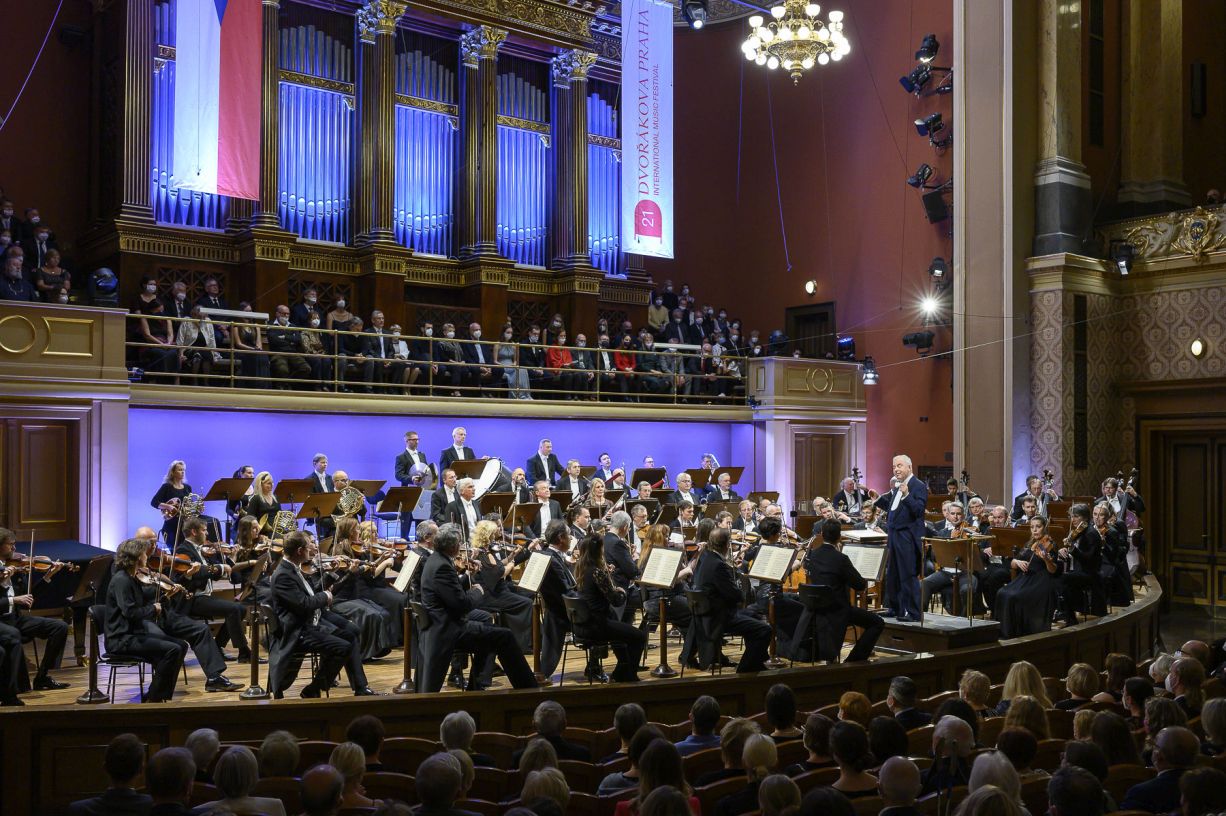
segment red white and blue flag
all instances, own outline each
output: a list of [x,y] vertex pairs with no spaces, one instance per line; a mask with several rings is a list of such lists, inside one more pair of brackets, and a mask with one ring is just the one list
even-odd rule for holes
[[262,0],[177,0],[174,126],[174,174],[172,186],[247,199],[259,199],[262,39]]

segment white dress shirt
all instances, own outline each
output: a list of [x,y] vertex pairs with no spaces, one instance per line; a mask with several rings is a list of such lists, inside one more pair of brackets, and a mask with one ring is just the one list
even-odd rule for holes
[[539,521],[541,532],[543,533],[546,525],[551,521],[550,510],[550,500],[546,500],[542,502],[540,502],[541,508],[539,515]]
[[[310,597],[314,597],[315,591],[310,584],[302,570],[300,565],[294,569],[302,584]],[[322,614],[322,609],[314,609],[312,620],[312,625],[319,625]]]

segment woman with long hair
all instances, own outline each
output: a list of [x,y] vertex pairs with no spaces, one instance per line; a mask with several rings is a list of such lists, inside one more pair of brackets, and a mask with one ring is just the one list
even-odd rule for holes
[[503,627],[509,628],[515,635],[521,651],[531,652],[532,604],[530,599],[518,593],[510,579],[510,575],[516,564],[521,562],[528,556],[524,547],[508,548],[502,547],[503,533],[501,525],[489,519],[482,519],[472,530],[472,554],[470,558],[476,568],[472,579],[482,586],[483,592],[480,608],[487,611],[500,613]]
[[993,618],[1000,622],[1000,638],[1014,638],[1050,630],[1059,585],[1060,563],[1057,556],[1057,546],[1047,533],[1047,518],[1036,516],[1028,521],[1032,537],[1024,550],[1010,562],[1014,575],[1014,579],[997,593]]
[[178,533],[180,525],[179,506],[183,499],[192,493],[191,485],[186,482],[186,467],[183,460],[173,460],[170,464],[164,481],[150,502],[151,506],[162,512],[164,519],[161,534],[168,547],[173,550],[181,537]]
[[339,562],[328,573],[324,583],[331,582],[327,587],[333,594],[333,610],[355,624],[360,629],[359,648],[362,658],[366,661],[386,655],[395,643],[393,629],[399,624],[378,604],[361,596],[361,572],[369,570],[370,565],[359,557],[355,550],[358,523],[355,518],[345,517],[337,523],[330,554],[334,557],[344,557],[348,562]]
[[618,661],[617,666],[611,677],[617,682],[635,682],[639,680],[637,672],[646,643],[646,634],[637,627],[622,622],[611,617],[611,609],[625,604],[625,591],[614,584],[604,557],[604,537],[598,533],[592,533],[581,542],[575,568],[576,587],[580,598],[590,611],[590,621],[582,627],[576,627],[579,637],[610,642]]
[[269,471],[262,471],[255,477],[253,494],[247,503],[247,514],[256,517],[260,523],[260,535],[272,536],[276,513],[281,510],[281,505],[273,491],[273,479]]
[[700,812],[698,800],[693,794],[684,774],[682,758],[676,747],[665,739],[656,738],[648,746],[639,759],[638,766],[639,778],[637,795],[632,799],[619,802],[614,812],[614,816],[631,816],[642,813],[644,803],[654,790],[664,787],[672,787],[687,797],[690,813],[695,814]]

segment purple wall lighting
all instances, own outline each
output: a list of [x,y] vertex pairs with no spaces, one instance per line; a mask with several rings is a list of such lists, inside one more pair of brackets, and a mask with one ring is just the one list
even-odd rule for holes
[[[356,479],[385,479],[394,487],[394,458],[404,448],[403,435],[408,430],[417,431],[429,460],[436,463],[440,452],[451,443],[451,429],[462,424],[468,431],[467,443],[478,456],[499,456],[509,468],[521,467],[536,452],[540,438],[549,437],[560,459],[577,458],[584,464],[595,464],[600,452],[609,452],[616,467],[624,463],[631,472],[648,454],[669,471],[670,485],[675,485],[675,475],[684,469],[700,467],[703,452],[715,453],[721,465],[747,467],[737,489],[742,495],[755,488],[753,425],[746,422],[636,421],[364,415],[262,413],[196,409],[131,408],[129,420],[129,492],[126,530],[142,524],[160,525],[160,515],[148,502],[161,484],[172,460],[185,460],[189,482],[201,496],[219,478],[230,477],[240,465],[252,465],[257,472],[268,469],[277,483],[284,478],[306,478],[311,472],[311,459],[317,451],[329,456],[329,473],[341,468]],[[206,508],[210,515],[225,517],[219,502]]]

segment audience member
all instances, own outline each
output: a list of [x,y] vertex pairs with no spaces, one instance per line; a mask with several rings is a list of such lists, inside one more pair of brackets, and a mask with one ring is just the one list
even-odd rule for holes
[[992,785],[987,785],[968,795],[959,805],[954,812],[954,816],[1022,816],[1024,812],[1014,799],[1005,792]]
[[[548,700],[539,704],[535,710],[533,718],[533,724],[537,735],[547,740],[554,748],[559,759],[570,759],[590,762],[592,759],[588,748],[567,741],[562,736],[566,726],[566,714],[564,708],[556,701]],[[522,749],[513,755],[512,764],[518,766]]]
[[1208,816],[1212,814],[1220,814],[1226,810],[1226,773],[1214,768],[1201,767],[1189,770],[1181,776],[1179,781],[1180,797],[1180,816]]
[[870,748],[877,762],[882,763],[892,757],[900,756],[905,757],[909,755],[909,741],[907,733],[902,724],[896,718],[887,716],[875,716],[870,722],[867,730]]
[[1084,708],[1074,712],[1072,724],[1072,736],[1073,740],[1085,740],[1090,739],[1090,731],[1093,720],[1096,713],[1094,710]]
[[1070,697],[1056,702],[1055,708],[1062,710],[1072,710],[1089,703],[1099,689],[1099,673],[1086,663],[1077,663],[1069,668],[1066,680],[1066,689],[1069,693]]
[[1164,681],[1166,687],[1189,718],[1198,716],[1203,702],[1203,694],[1201,687],[1205,678],[1205,670],[1202,662],[1190,657],[1181,657],[1173,663]]
[[638,729],[647,724],[646,714],[641,706],[636,703],[626,703],[619,706],[614,712],[614,728],[619,738],[619,749],[612,754],[600,760],[599,764],[610,762],[627,756],[630,742]]
[[702,695],[695,700],[690,709],[689,718],[691,725],[691,734],[675,744],[678,750],[684,756],[720,745],[720,737],[716,730],[721,713],[718,701],[710,695]]
[[1104,668],[1106,675],[1102,691],[1093,696],[1092,701],[1120,704],[1122,700],[1124,686],[1127,680],[1136,674],[1136,663],[1131,657],[1118,653],[1109,653],[1104,659]]
[[1048,776],[1047,772],[1040,769],[1033,769],[1032,764],[1038,750],[1038,741],[1030,731],[1024,728],[1003,728],[997,738],[996,749],[1010,760],[1020,777],[1028,777],[1034,775]]
[[1137,730],[1143,727],[1146,702],[1155,695],[1155,687],[1147,678],[1139,677],[1133,677],[1125,681],[1122,699],[1122,704],[1127,712],[1127,719],[1132,730]]
[[824,715],[814,711],[807,718],[804,726],[802,741],[808,753],[805,759],[786,768],[783,773],[791,777],[810,771],[834,766],[834,761],[830,754],[830,731],[835,723]]
[[492,756],[472,752],[472,742],[476,732],[476,723],[467,711],[454,711],[445,716],[440,726],[440,743],[448,750],[458,749],[468,754],[472,760],[473,766],[484,767],[495,767],[496,763]]
[[880,812],[880,816],[919,816],[919,811],[916,807],[916,800],[922,788],[921,774],[915,763],[908,758],[896,756],[887,760],[881,767],[879,773],[879,791],[883,801],[883,808]]
[[[1061,767],[1072,766],[1084,769],[1093,775],[1101,785],[1105,785],[1106,780],[1109,773],[1109,764],[1101,748],[1092,742],[1070,741],[1065,746]],[[1103,787],[1104,801],[1104,812],[1111,812],[1118,809],[1116,802],[1109,792]]]
[[124,733],[116,736],[109,743],[104,754],[103,767],[109,781],[109,787],[98,796],[73,802],[69,807],[69,816],[142,816],[148,813],[152,804],[151,796],[135,791],[135,783],[140,774],[145,761],[145,746],[135,734]]
[[196,781],[207,783],[212,783],[210,771],[220,749],[220,739],[217,731],[210,728],[201,728],[190,733],[185,741],[184,747],[190,751],[196,767]]
[[742,790],[728,794],[718,800],[715,807],[714,816],[736,816],[754,811],[758,805],[758,791],[762,781],[777,770],[778,758],[776,744],[769,736],[762,734],[753,734],[745,742],[742,753],[742,763],[746,771],[747,784]]
[[1019,775],[1008,757],[998,751],[988,751],[975,756],[967,783],[968,794],[986,786],[996,786],[1020,808],[1025,809],[1020,797],[1021,784]]
[[260,774],[261,778],[280,777],[293,777],[301,757],[297,738],[287,731],[279,730],[267,735],[261,743],[258,754]]
[[1050,738],[1050,732],[1046,712],[1040,701],[1032,696],[1024,694],[1014,698],[1005,717],[1004,727],[1023,727],[1031,732],[1038,741]]
[[788,685],[778,682],[768,690],[765,699],[765,712],[768,724],[772,730],[769,735],[777,744],[802,738],[802,732],[796,725],[797,707],[795,695]]
[[1034,698],[1039,703],[1041,708],[1051,708],[1052,704],[1047,695],[1041,675],[1036,667],[1027,661],[1019,661],[1012,664],[1006,676],[1002,691],[1002,698],[996,709],[996,714],[1002,716],[1006,714],[1011,705],[1014,698],[1021,695],[1027,695]]
[[939,721],[946,716],[955,716],[965,721],[970,727],[976,743],[978,743],[979,728],[981,721],[970,704],[960,698],[949,698],[942,702],[934,713],[932,719],[934,723]]
[[858,722],[844,721],[835,724],[831,730],[830,747],[831,754],[840,772],[839,777],[832,783],[832,787],[849,798],[874,795],[877,787],[877,779],[867,771],[877,764],[869,748],[867,732]]
[[381,760],[380,753],[385,739],[386,731],[382,721],[373,715],[360,715],[351,721],[346,730],[346,740],[361,746],[366,759],[366,772],[381,772],[386,770]]
[[1173,655],[1166,653],[1160,653],[1151,662],[1149,668],[1149,675],[1152,681],[1156,692],[1165,692],[1165,680],[1168,672],[1175,659]]
[[1199,640],[1189,640],[1182,644],[1174,657],[1189,657],[1199,662],[1207,673],[1211,667],[1211,649],[1209,645],[1203,641]]
[[1144,810],[1151,813],[1168,813],[1180,807],[1180,777],[1193,766],[1200,751],[1199,741],[1193,732],[1182,726],[1171,726],[1162,729],[1158,734],[1154,744],[1152,764],[1158,774],[1153,778],[1130,787],[1120,805],[1122,810]]
[[968,669],[963,672],[959,682],[959,696],[968,703],[978,716],[985,719],[990,716],[994,716],[995,712],[989,707],[988,702],[991,686],[990,680],[986,674],[972,669]]
[[693,794],[685,777],[682,758],[676,748],[665,740],[657,738],[652,740],[643,752],[638,764],[639,771],[638,794],[634,798],[619,802],[614,812],[614,816],[627,816],[642,811],[646,801],[655,790],[662,788],[673,788],[687,797],[690,810],[694,813],[699,813],[700,807],[697,799]]
[[217,759],[213,775],[220,796],[217,800],[195,808],[192,813],[197,815],[229,813],[239,814],[258,813],[268,816],[287,816],[283,802],[277,798],[250,796],[259,779],[258,764],[254,753],[248,746],[229,746]]
[[1102,785],[1088,770],[1074,766],[1064,766],[1055,772],[1048,784],[1049,816],[1103,816],[1105,804]]
[[866,728],[872,715],[872,704],[866,695],[855,691],[847,691],[840,697],[838,705],[838,719],[845,721],[853,721]]
[[540,798],[545,798],[555,803],[561,812],[565,813],[570,797],[570,789],[565,776],[558,768],[546,768],[538,771],[533,771],[525,778],[521,793],[521,801],[525,803],[534,802]]
[[[338,770],[329,765],[321,764],[311,768],[302,775],[299,785],[303,816],[334,816],[340,808],[344,789],[344,778]],[[420,797],[421,783],[420,769],[416,782]]]
[[1216,756],[1226,751],[1226,698],[1219,697],[1206,701],[1201,711],[1201,723],[1205,736],[1202,746],[1203,753],[1210,756]]
[[462,769],[459,761],[448,752],[439,752],[428,757],[419,764],[415,777],[415,786],[420,806],[418,810],[419,816],[444,816],[454,813],[455,804],[461,792],[463,780]]
[[362,781],[363,776],[366,771],[366,756],[361,747],[354,742],[345,742],[336,746],[331,753],[328,763],[340,773],[344,780],[342,808],[365,808],[377,806],[378,802],[366,796]]
[[968,758],[975,747],[973,733],[968,723],[963,719],[948,715],[936,723],[933,733],[932,748],[933,763],[923,774],[923,794],[928,794],[966,784],[969,778],[970,768]]
[[665,739],[664,734],[655,725],[642,725],[636,732],[632,738],[628,747],[627,756],[630,765],[627,770],[620,772],[612,772],[605,776],[599,784],[597,791],[597,795],[603,795],[638,786],[640,777],[639,762],[644,752],[654,739]]
[[832,787],[819,786],[807,792],[802,799],[798,816],[855,816],[855,810],[848,797],[838,790]]
[[774,774],[763,779],[758,788],[758,810],[762,816],[790,816],[799,809],[801,798],[800,790],[794,781],[784,774]]
[[190,799],[196,770],[190,751],[185,748],[163,748],[149,760],[145,770],[145,787],[153,803],[149,811],[150,816],[188,816],[190,812],[186,805]]
[[896,676],[891,681],[886,698],[886,706],[907,732],[927,725],[932,721],[931,715],[916,708],[917,686],[909,676]]
[[1090,730],[1090,741],[1099,746],[1103,751],[1109,765],[1125,764],[1141,765],[1141,758],[1127,721],[1117,713],[1106,711],[1095,712]]
[[690,798],[683,791],[671,786],[663,786],[651,792],[639,806],[637,812],[638,816],[693,816],[690,804]]
[[463,799],[469,798],[469,793],[475,781],[475,766],[473,765],[471,755],[465,751],[460,749],[450,749],[447,753],[454,757],[460,765],[461,773],[461,788],[458,798]]
[[1152,755],[1157,735],[1165,728],[1177,726],[1187,726],[1187,716],[1183,709],[1172,698],[1154,697],[1146,702],[1143,728],[1146,734],[1144,742],[1142,756],[1144,764],[1148,766],[1152,766]]
[[709,772],[700,776],[694,783],[698,788],[724,779],[746,775],[742,760],[742,754],[745,742],[749,737],[761,733],[756,722],[742,718],[734,718],[726,723],[720,732],[720,747],[724,765],[722,769]]

